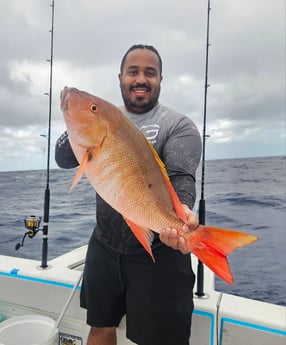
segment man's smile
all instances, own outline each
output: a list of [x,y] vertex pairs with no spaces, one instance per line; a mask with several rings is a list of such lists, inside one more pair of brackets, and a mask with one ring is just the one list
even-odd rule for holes
[[146,85],[142,86],[134,86],[130,88],[130,91],[135,93],[136,96],[141,96],[141,97],[146,95],[151,89],[149,86],[145,86]]

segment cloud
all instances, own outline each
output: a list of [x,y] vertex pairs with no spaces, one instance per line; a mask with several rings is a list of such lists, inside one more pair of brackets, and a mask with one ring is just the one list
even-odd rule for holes
[[[54,62],[53,67],[51,156],[53,165],[53,144],[65,127],[59,105],[60,90],[66,85],[77,87],[98,95],[116,104],[122,104],[117,75],[121,59],[126,50],[134,43],[152,44],[159,50],[163,59],[163,79],[160,102],[191,116],[202,131],[203,125],[206,33],[207,4],[201,1],[193,2],[182,0],[176,5],[160,0],[145,0],[144,5],[126,0],[120,1],[106,0],[102,3],[86,0],[73,1],[55,1],[54,44]],[[209,82],[207,105],[207,133],[211,135],[207,141],[207,158],[220,158],[285,154],[285,4],[283,0],[278,0],[274,3],[259,0],[232,2],[224,0],[213,1],[210,15]],[[0,32],[1,53],[0,72],[0,170],[43,168],[43,153],[47,140],[39,135],[48,133],[49,98],[44,94],[49,93],[49,64],[46,60],[50,57],[51,10],[49,1],[26,0],[25,3],[17,0],[4,0],[1,4],[0,20],[5,29]]]

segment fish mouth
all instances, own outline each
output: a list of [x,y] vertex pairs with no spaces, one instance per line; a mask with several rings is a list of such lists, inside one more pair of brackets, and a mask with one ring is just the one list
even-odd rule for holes
[[61,109],[63,112],[68,110],[68,100],[69,92],[70,88],[66,86],[65,86],[63,90],[61,91],[60,98],[60,105]]
[[68,110],[68,106],[69,100],[72,95],[79,94],[80,91],[77,89],[73,87],[69,87],[65,86],[63,90],[61,91],[60,98],[60,105],[61,109],[63,112]]

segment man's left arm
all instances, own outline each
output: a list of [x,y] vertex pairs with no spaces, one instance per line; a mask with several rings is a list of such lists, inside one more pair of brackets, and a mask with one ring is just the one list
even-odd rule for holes
[[[173,130],[164,146],[162,158],[164,162],[171,181],[178,196],[183,205],[187,219],[188,219],[187,223],[184,225],[183,230],[188,231],[195,229],[198,225],[198,216],[191,210],[194,206],[196,195],[195,182],[196,170],[199,164],[201,155],[201,140],[199,132],[193,122],[188,118],[182,118],[181,120]],[[177,229],[167,228],[160,233],[160,238],[162,242],[171,247],[179,250],[185,254],[189,252],[183,237],[179,236],[176,230]]]

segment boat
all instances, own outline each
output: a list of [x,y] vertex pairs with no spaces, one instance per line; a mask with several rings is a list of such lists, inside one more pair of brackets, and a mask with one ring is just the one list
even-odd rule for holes
[[[204,295],[200,297],[195,295],[194,300],[195,305],[191,333],[191,345],[239,345],[243,344],[268,345],[286,345],[286,307],[219,292],[214,289],[214,275],[209,269],[205,268],[204,273]],[[6,320],[33,315],[36,319],[41,315],[57,320],[78,280],[80,280],[84,266],[87,247],[82,246],[50,261],[47,268],[43,269],[39,261],[35,260],[0,255],[0,320]],[[77,286],[58,327],[58,345],[82,345],[86,344],[89,328],[86,324],[85,310],[81,309],[79,305],[79,292],[80,286]],[[118,345],[134,344],[125,337],[125,318],[117,329]],[[194,268],[197,264],[197,259],[192,254],[192,262]],[[1,325],[0,321],[0,345],[1,343]]]
[[[39,230],[43,231],[43,240],[42,261],[4,255],[0,255],[0,345],[14,345],[18,344],[27,345],[82,345],[86,344],[89,328],[86,323],[85,309],[80,308],[79,301],[80,284],[85,263],[87,246],[82,246],[55,258],[47,262],[47,240],[49,213],[49,151],[48,151],[47,174],[47,185],[45,193],[44,218],[44,227],[40,229],[38,217],[32,216],[27,218],[25,225],[28,230],[26,235],[33,238]],[[278,305],[216,291],[214,273],[202,265],[195,256],[191,254],[192,266],[198,268],[196,283],[194,289],[194,307],[190,345],[286,345],[286,306]],[[126,338],[126,320],[124,317],[117,330],[117,345],[129,345],[133,343]],[[50,145],[50,132],[52,81],[53,44],[51,44],[50,75],[49,133],[47,138]],[[206,108],[206,93],[208,85],[206,63],[205,98],[205,110]],[[42,322],[47,329],[44,333],[38,326]],[[204,125],[203,142],[208,137]],[[204,199],[202,194],[200,204],[204,210]],[[204,216],[200,215],[200,223],[204,224]],[[51,34],[51,43],[53,40],[53,24]],[[24,237],[22,243],[18,245],[18,249],[23,245]],[[207,9],[209,14],[210,2]],[[52,15],[54,6],[52,2]],[[207,39],[207,50],[209,44]]]

